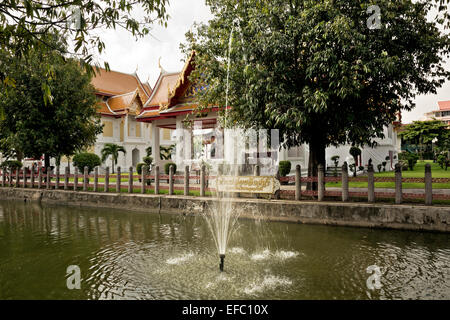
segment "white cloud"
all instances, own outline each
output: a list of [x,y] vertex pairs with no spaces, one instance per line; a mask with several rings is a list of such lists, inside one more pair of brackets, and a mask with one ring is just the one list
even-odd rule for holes
[[103,31],[102,37],[106,46],[105,52],[100,57],[100,61],[108,61],[112,70],[130,73],[137,72],[142,81],[146,82],[148,78],[151,85],[153,87],[159,74],[158,60],[161,56],[161,65],[168,71],[181,71],[183,64],[182,60],[184,57],[179,48],[180,43],[185,42],[185,33],[190,29],[194,22],[207,22],[212,16],[209,9],[206,5],[204,0],[171,0],[168,8],[168,12],[170,16],[167,28],[158,25],[154,25],[151,35],[137,39],[128,32],[120,29]]
[[[150,85],[154,85],[159,74],[158,61],[160,56],[162,66],[168,71],[180,71],[183,66],[183,56],[179,48],[180,43],[185,42],[185,33],[190,29],[194,22],[206,22],[213,17],[204,0],[171,0],[168,10],[170,17],[167,28],[156,25],[150,35],[143,38],[136,39],[129,33],[123,30],[105,30],[102,36],[106,45],[106,51],[100,58],[109,62],[111,69],[128,73],[133,73],[137,67],[137,72],[142,81],[149,79]],[[416,108],[409,112],[402,113],[404,123],[408,123],[421,118],[425,112],[437,109],[437,102],[443,100],[450,100],[450,82],[446,82],[436,95],[421,95],[416,98]],[[445,65],[450,68],[450,62]]]

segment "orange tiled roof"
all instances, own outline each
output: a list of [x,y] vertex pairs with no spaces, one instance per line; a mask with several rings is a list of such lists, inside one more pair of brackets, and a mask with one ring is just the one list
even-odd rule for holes
[[130,105],[136,96],[137,95],[137,91],[135,89],[135,91],[120,95],[112,97],[107,100],[107,102],[109,106],[113,111],[117,111],[127,109]]
[[160,75],[156,84],[153,92],[151,96],[145,105],[145,107],[155,106],[159,106],[163,104],[167,104],[169,97],[169,90],[173,88],[176,84],[178,80],[179,73],[168,73],[164,74],[160,74]]
[[100,114],[107,115],[119,116],[127,114],[134,100],[140,101],[139,96],[139,91],[136,89],[135,91],[120,95],[111,97],[106,101],[102,101],[98,103],[99,107],[98,111]]
[[136,74],[128,74],[120,72],[114,71],[107,71],[101,67],[99,71],[95,70],[95,74],[91,81],[97,92],[112,96],[119,95],[131,92],[137,89],[140,95],[140,98],[143,104],[147,102],[151,92],[151,88],[147,85],[148,87],[144,88],[144,86],[141,82]]
[[106,114],[113,115],[113,113],[108,107],[106,103],[107,102],[102,101],[98,103],[99,108],[97,112],[102,114]]
[[446,110],[450,110],[450,101],[440,101],[438,102],[439,108],[441,111]]

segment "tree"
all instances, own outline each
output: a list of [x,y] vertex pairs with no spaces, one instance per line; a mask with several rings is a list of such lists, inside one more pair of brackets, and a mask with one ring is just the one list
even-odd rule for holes
[[231,108],[221,112],[222,125],[256,129],[263,128],[279,129],[281,145],[287,147],[309,143],[309,157],[308,176],[316,176],[318,163],[325,166],[325,147],[346,144],[358,146],[372,143],[374,138],[383,137],[383,128],[395,121],[400,110],[412,110],[415,94],[434,93],[450,75],[443,65],[443,59],[449,54],[450,39],[439,30],[439,25],[448,24],[447,5],[443,3],[439,10],[444,16],[434,21],[428,21],[427,17],[436,1],[387,0],[377,1],[382,17],[380,28],[374,29],[367,26],[371,19],[367,11],[371,2],[359,0],[241,0],[207,0],[214,17],[207,25],[200,25],[187,35],[188,42],[181,48],[188,54],[195,49],[195,69],[191,75],[191,81],[201,84],[204,89],[197,91],[200,109],[218,106],[225,110],[226,102]]
[[119,151],[126,155],[126,151],[124,147],[116,144],[110,143],[106,143],[104,147],[101,151],[101,160],[103,164],[106,161],[109,156],[111,156],[112,166],[112,173],[114,173],[114,165],[117,165],[119,155]]
[[[94,93],[94,89],[90,83],[92,77],[85,73],[77,61],[70,59],[61,59],[57,50],[50,50],[45,45],[34,49],[30,52],[28,58],[12,55],[9,51],[0,49],[0,59],[4,64],[3,71],[13,76],[15,80],[15,86],[9,90],[0,92],[0,109],[4,110],[4,116],[0,123],[0,150],[7,154],[15,156],[19,159],[23,156],[37,158],[45,154],[45,167],[49,167],[50,157],[70,156],[95,142],[98,134],[102,132],[102,126],[96,111],[96,99]],[[64,47],[66,43],[56,35],[46,38],[53,46]],[[43,86],[47,86],[52,93],[51,100],[46,100],[40,93]],[[47,62],[50,63],[51,74],[48,74]]]
[[403,140],[413,143],[419,146],[419,152],[421,160],[425,159],[424,158],[424,153],[428,146],[432,146],[434,142],[438,148],[442,149],[449,148],[450,140],[450,131],[447,124],[441,121],[437,120],[430,120],[428,121],[415,121],[412,123],[405,126],[404,131],[399,133]]
[[89,153],[85,152],[87,153],[80,153],[76,154],[73,158],[73,164],[78,168],[80,172],[84,172],[84,168],[87,167],[88,169],[88,173],[92,172],[92,170],[96,167],[101,165],[101,161],[99,157],[95,154],[93,153]]
[[[19,56],[26,56],[38,47],[44,45],[51,49],[57,49],[62,56],[70,55],[79,59],[81,63],[89,73],[93,71],[92,65],[95,65],[93,49],[100,53],[106,48],[99,31],[119,27],[128,31],[134,36],[141,37],[149,34],[151,26],[155,23],[167,25],[168,15],[166,9],[169,0],[136,0],[132,1],[122,0],[1,0],[0,5],[0,47],[4,48],[14,55]],[[54,47],[52,42],[47,41],[48,35],[56,32],[65,34],[74,43],[74,49],[72,53],[66,48]],[[14,87],[15,79],[2,71],[2,64],[0,60],[0,86]],[[50,97],[49,90],[43,87],[43,96]],[[105,68],[109,70],[109,65],[105,62]],[[51,64],[46,64],[45,67],[49,68]],[[138,15],[136,10],[140,11]]]

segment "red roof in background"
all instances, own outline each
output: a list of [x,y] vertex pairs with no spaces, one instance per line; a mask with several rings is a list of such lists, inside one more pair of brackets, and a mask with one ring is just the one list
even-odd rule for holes
[[450,101],[440,101],[438,102],[439,108],[441,111],[444,110],[450,110]]

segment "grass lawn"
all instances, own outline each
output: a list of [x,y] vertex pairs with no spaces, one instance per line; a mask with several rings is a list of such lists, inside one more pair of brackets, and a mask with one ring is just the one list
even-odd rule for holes
[[[425,164],[430,162],[432,170],[432,178],[450,178],[450,170],[445,171],[444,169],[440,168],[438,164],[434,163],[430,160],[423,161],[419,161],[415,166],[413,171],[402,171],[402,177],[407,178],[424,178]],[[424,183],[403,183],[402,187],[406,189],[422,189],[425,187]],[[395,188],[395,182],[375,182],[375,188]],[[389,172],[376,172],[374,177],[395,177],[394,170]],[[433,188],[440,189],[450,189],[450,183],[433,183]],[[367,187],[367,182],[349,182],[349,187],[353,187],[355,188],[362,187]],[[341,187],[341,182],[330,182],[326,183],[326,187]]]

